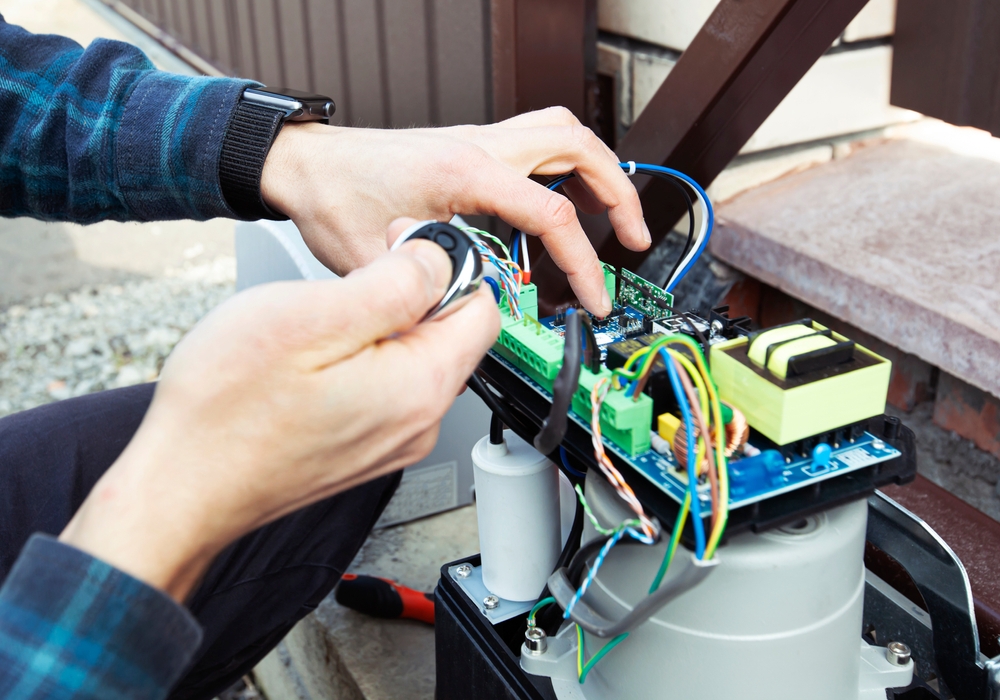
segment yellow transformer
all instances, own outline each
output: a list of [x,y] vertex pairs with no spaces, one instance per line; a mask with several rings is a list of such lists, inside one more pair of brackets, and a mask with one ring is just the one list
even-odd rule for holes
[[713,345],[711,349],[711,370],[722,400],[741,410],[752,427],[779,445],[784,445],[861,421],[884,412],[892,364],[888,360],[815,322],[805,319]]

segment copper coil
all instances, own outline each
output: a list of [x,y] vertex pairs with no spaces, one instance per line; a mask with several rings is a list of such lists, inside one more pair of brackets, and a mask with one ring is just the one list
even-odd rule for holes
[[[687,441],[685,424],[682,422],[675,433],[672,445],[673,452],[678,465],[682,469],[686,469],[688,461]],[[700,430],[696,424],[695,429],[695,441],[700,435]]]
[[[733,414],[732,420],[725,426],[726,438],[725,456],[729,458],[746,443],[749,437],[749,426],[745,417],[738,409],[731,407]],[[687,450],[686,427],[682,422],[675,434],[672,447],[678,465],[684,469],[687,465]],[[695,439],[701,435],[700,430],[696,425],[695,430]]]
[[732,411],[732,420],[726,426],[726,431],[727,441],[725,453],[726,457],[729,458],[745,445],[749,438],[749,425],[747,420],[743,413],[735,407],[729,406]]

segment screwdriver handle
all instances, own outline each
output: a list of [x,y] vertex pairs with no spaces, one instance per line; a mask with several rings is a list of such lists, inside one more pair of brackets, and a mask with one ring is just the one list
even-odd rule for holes
[[398,584],[388,579],[364,575],[344,574],[335,591],[335,598],[341,605],[370,616],[387,619],[413,619],[434,625],[434,603],[432,594],[421,592]]

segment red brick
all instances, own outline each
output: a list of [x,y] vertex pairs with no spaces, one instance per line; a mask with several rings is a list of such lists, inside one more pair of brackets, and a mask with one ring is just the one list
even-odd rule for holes
[[941,427],[955,432],[964,438],[971,440],[981,449],[1000,458],[1000,399],[970,385],[957,378],[942,372],[938,383],[933,418],[934,422]]

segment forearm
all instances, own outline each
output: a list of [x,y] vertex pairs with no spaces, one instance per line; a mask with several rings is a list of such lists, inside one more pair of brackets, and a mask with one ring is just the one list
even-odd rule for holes
[[67,38],[32,34],[0,20],[0,216],[21,216],[88,223],[104,219],[125,220],[202,219],[233,215],[222,194],[217,173],[224,133],[241,92],[251,81],[222,78],[190,77],[158,72],[138,48],[119,42],[97,40],[85,50]]

